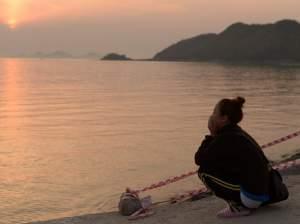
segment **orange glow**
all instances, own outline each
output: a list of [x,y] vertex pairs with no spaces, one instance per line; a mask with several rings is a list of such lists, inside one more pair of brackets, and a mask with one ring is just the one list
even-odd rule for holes
[[15,29],[17,26],[19,21],[20,11],[24,2],[25,1],[19,0],[6,0],[5,3],[6,10],[4,11],[6,16],[5,17],[6,23],[10,29]]
[[[53,23],[68,21],[90,21],[96,20],[103,21],[107,19],[114,18],[118,19],[125,16],[134,17],[138,16],[142,17],[153,16],[162,15],[168,18],[196,18],[207,21],[220,21],[227,20],[226,24],[230,21],[249,21],[249,15],[252,21],[263,20],[268,17],[273,21],[283,18],[290,18],[299,19],[299,14],[297,10],[299,7],[299,1],[293,0],[278,0],[276,6],[270,8],[270,5],[273,5],[274,0],[253,1],[229,0],[225,1],[215,0],[126,0],[0,0],[0,21],[12,29],[19,27],[24,24],[42,24],[45,22],[55,22]],[[259,12],[260,14],[253,16],[253,12]]]
[[171,13],[176,12],[182,9],[180,4],[164,1],[153,4],[153,1],[149,0],[108,0],[69,0],[67,1],[55,0],[0,0],[1,5],[0,14],[4,15],[4,20],[9,28],[14,29],[22,24],[39,23],[44,21],[62,19],[66,20],[81,19],[85,17],[91,18],[107,16],[112,16],[137,15],[151,13]]
[[14,19],[12,19],[7,22],[7,23],[10,29],[15,29],[17,25],[17,21]]

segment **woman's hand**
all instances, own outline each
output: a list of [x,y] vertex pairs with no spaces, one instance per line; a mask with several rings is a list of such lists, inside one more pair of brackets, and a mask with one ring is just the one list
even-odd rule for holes
[[210,132],[211,135],[214,136],[215,136],[217,132],[217,128],[215,123],[214,118],[213,116],[210,116],[208,120],[208,128]]

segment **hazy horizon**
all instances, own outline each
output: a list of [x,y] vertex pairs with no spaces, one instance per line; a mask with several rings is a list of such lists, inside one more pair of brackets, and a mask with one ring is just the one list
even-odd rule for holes
[[122,2],[115,0],[106,1],[102,0],[70,0],[66,1],[50,0],[0,0],[0,56],[10,55],[31,54],[38,52],[53,52],[59,50],[75,55],[80,55],[92,52],[103,54],[114,52],[125,54],[133,58],[149,58],[162,49],[180,40],[204,33],[219,33],[229,25],[236,22],[242,22],[250,24],[257,23],[261,24],[268,23],[273,23],[279,20],[286,19],[300,20],[299,8],[300,2],[296,0],[277,0],[275,5],[273,0],[249,1],[229,0],[221,2],[214,0],[161,0],[157,1],[145,0],[122,0]]

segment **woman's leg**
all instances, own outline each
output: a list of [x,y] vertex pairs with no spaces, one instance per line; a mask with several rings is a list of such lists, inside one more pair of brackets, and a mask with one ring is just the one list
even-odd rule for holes
[[240,203],[241,205],[240,190],[240,186],[238,185],[229,183],[213,176],[205,173],[203,173],[199,175],[199,176],[202,181],[206,186],[209,189],[218,197],[223,199],[227,201],[232,201],[238,204]]
[[250,210],[246,208],[243,204],[241,200],[240,193],[240,186],[238,185],[232,184],[215,177],[208,174],[201,174],[199,176],[208,189],[209,189],[218,197],[223,199],[227,202],[229,206],[226,208],[220,211],[217,215],[220,217],[228,218],[232,217],[236,217],[248,215],[250,214]]

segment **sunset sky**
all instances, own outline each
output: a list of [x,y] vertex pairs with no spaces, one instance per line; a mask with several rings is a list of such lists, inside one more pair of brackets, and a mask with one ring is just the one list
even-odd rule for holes
[[227,26],[234,22],[257,23],[270,23],[282,19],[288,18],[300,21],[300,0],[294,0],[164,0],[0,0],[0,55],[10,55],[26,53],[33,53],[39,51],[46,52],[58,50],[63,50],[75,54],[83,54],[89,52],[98,52],[104,54],[110,52],[120,52],[134,58],[146,58],[151,57],[158,51],[179,40],[208,32],[220,32]]

